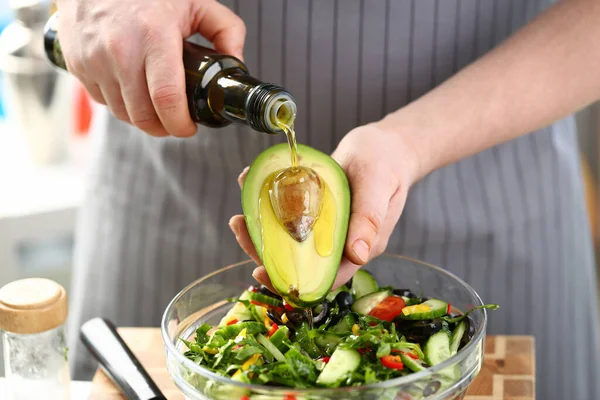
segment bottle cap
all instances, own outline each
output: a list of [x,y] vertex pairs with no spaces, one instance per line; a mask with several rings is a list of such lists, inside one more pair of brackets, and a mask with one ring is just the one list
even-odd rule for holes
[[66,291],[62,286],[52,280],[41,278],[29,278],[12,282],[0,288],[0,329],[8,332],[20,334],[30,334],[43,332],[57,327],[65,323],[68,313],[68,305]]

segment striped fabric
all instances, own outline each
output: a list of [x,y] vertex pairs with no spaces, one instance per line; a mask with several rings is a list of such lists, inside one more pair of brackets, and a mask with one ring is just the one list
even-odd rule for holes
[[[413,188],[388,250],[443,266],[469,282],[487,302],[501,303],[502,309],[490,315],[489,333],[535,334],[536,340],[538,399],[600,399],[598,373],[600,354],[592,245],[585,214],[574,122],[570,117],[530,135],[486,151],[431,174]],[[86,205],[81,209],[71,321],[71,340],[77,339],[77,327],[89,317],[106,316],[119,325],[157,326],[166,304],[185,284],[219,267],[245,258],[226,224],[230,216],[241,211],[236,176],[262,149],[284,139],[263,135],[238,126],[217,130],[202,127],[193,139],[153,139],[107,116],[98,130],[99,149],[89,181]],[[254,76],[281,84],[295,95],[299,109],[297,128],[299,141],[330,153],[345,133],[354,127],[375,120],[415,99],[497,44],[549,5],[543,1],[519,0],[313,0],[232,0],[224,2],[245,19],[248,31],[245,59]],[[77,378],[89,377],[93,366],[84,350],[76,345],[74,370]]]

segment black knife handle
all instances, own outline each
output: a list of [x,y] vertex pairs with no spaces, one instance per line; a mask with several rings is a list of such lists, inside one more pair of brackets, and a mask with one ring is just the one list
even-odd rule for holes
[[114,325],[108,320],[101,318],[93,318],[82,325],[80,332],[80,338],[91,354],[99,363],[102,369],[107,375],[121,390],[128,399],[137,400],[166,400],[163,394],[118,333]]

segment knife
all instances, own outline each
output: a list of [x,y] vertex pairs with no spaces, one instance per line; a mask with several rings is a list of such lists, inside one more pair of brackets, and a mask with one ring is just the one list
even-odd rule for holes
[[80,330],[80,339],[94,358],[99,362],[101,368],[114,384],[120,389],[127,399],[136,400],[166,400],[166,398],[118,333],[113,323],[105,318],[93,318],[83,324]]

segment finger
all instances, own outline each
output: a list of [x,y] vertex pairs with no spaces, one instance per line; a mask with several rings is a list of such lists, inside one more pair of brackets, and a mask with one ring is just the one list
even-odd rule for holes
[[258,265],[262,265],[262,262],[259,257],[249,234],[247,228],[244,217],[243,215],[235,215],[230,219],[229,224],[230,228],[234,234],[240,246],[249,257]]
[[185,88],[185,79],[182,58],[182,39],[170,31],[168,33],[156,37],[152,42],[152,46],[147,52],[145,58],[145,72],[147,79],[147,86],[154,109],[166,131],[173,136],[184,137],[193,136],[198,129],[190,117]]
[[389,200],[393,194],[393,186],[385,177],[390,175],[377,170],[376,166],[355,160],[347,169],[347,173],[351,188],[352,202],[345,254],[349,261],[358,265],[364,265],[370,258],[372,250],[377,243],[381,232],[381,228],[386,216]]
[[104,105],[108,104],[107,103],[98,84],[94,83],[85,83],[81,82],[84,87],[86,91],[93,100],[100,104]]
[[384,222],[379,234],[377,243],[374,250],[371,255],[371,257],[376,257],[383,253],[387,249],[388,242],[401,215],[405,204],[407,192],[406,191],[398,190],[396,194],[392,196],[392,199],[390,200]]
[[248,166],[244,168],[244,169],[238,177],[238,179],[237,180],[240,188],[241,190],[243,188],[243,184],[249,170],[249,166]]
[[153,136],[160,137],[168,136],[168,133],[162,124],[155,110],[148,90],[145,72],[142,67],[142,71],[127,69],[126,75],[121,77],[123,98],[131,123],[143,131]]
[[205,4],[196,11],[197,18],[196,19],[195,30],[212,43],[217,51],[223,53],[233,55],[243,61],[243,49],[245,41],[246,28],[242,19],[230,9],[216,1]]
[[238,242],[244,251],[258,266],[253,272],[253,277],[260,283],[266,286],[272,293],[277,293],[272,284],[264,266],[262,266],[262,262],[257,254],[246,227],[244,217],[241,215],[236,215],[230,219],[229,225],[235,235]]
[[255,279],[256,280],[260,283],[267,287],[270,291],[276,294],[278,293],[273,286],[267,273],[265,268],[262,266],[258,266],[260,267],[255,268],[252,274]]
[[112,114],[118,119],[125,122],[130,122],[130,120],[122,96],[120,86],[117,82],[110,82],[105,84],[101,84],[100,89],[103,97],[106,101],[108,107]]

